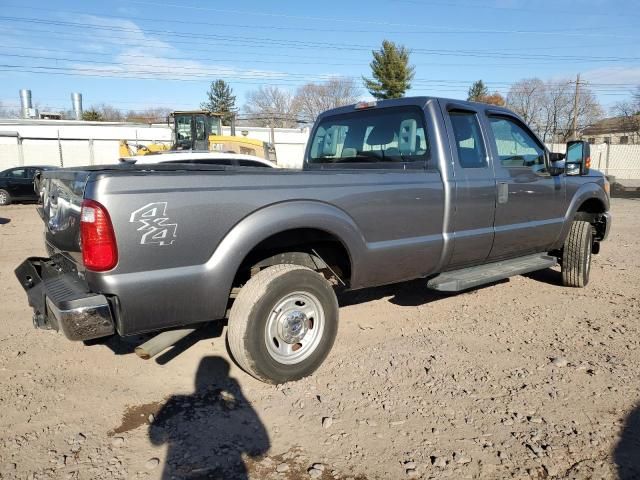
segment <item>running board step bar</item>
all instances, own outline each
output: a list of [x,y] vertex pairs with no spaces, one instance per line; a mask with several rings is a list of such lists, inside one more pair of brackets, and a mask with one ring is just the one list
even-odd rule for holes
[[554,257],[542,254],[535,254],[522,257],[442,273],[428,281],[427,286],[432,289],[440,291],[453,292],[457,292],[504,279],[509,277],[543,269],[555,266],[558,260]]

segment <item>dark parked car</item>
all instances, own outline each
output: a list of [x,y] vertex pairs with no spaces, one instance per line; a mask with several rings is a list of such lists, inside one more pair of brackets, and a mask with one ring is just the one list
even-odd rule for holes
[[0,172],[0,206],[9,204],[18,201],[34,201],[38,200],[38,195],[34,186],[34,179],[41,171],[54,168],[50,166],[24,166],[8,169]]

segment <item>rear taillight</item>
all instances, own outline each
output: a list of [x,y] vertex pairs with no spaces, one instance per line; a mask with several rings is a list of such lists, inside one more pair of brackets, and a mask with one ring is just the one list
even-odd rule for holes
[[80,241],[84,265],[87,269],[95,271],[106,271],[115,267],[117,263],[118,259],[117,247],[113,227],[108,213],[104,206],[99,203],[92,200],[84,200],[82,204],[81,217]]

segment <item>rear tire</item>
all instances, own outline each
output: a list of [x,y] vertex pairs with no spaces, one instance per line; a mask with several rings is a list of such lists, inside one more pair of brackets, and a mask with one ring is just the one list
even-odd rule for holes
[[562,278],[564,286],[573,287],[583,287],[588,285],[591,265],[593,236],[593,229],[590,223],[585,221],[573,221],[562,251]]
[[0,189],[0,206],[2,206],[9,205],[11,202],[11,198],[8,192],[5,190]]
[[264,382],[278,384],[300,379],[313,373],[322,363],[331,349],[337,333],[338,321],[338,302],[332,286],[322,275],[306,267],[288,264],[281,264],[266,268],[255,275],[241,289],[231,308],[228,324],[227,339],[231,355],[241,368],[254,377]]

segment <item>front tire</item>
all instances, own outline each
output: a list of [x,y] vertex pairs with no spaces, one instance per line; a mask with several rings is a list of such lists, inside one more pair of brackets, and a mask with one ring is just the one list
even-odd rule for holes
[[5,190],[0,189],[0,206],[2,206],[9,205],[11,202],[11,198],[8,192]]
[[337,333],[338,323],[338,302],[332,286],[322,275],[306,267],[296,265],[282,264],[266,268],[251,278],[240,291],[232,306],[228,321],[227,340],[229,349],[234,359],[243,370],[263,382],[278,384],[300,379],[313,373],[325,359],[332,347]]
[[593,229],[590,223],[585,221],[574,221],[565,242],[562,252],[562,278],[564,286],[573,287],[583,287],[588,285],[591,265],[593,236]]

